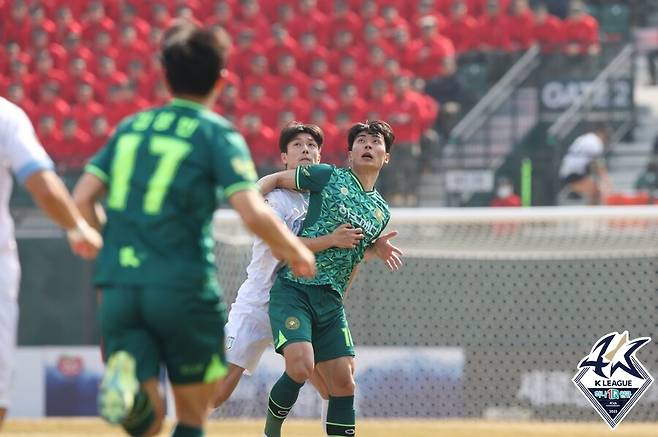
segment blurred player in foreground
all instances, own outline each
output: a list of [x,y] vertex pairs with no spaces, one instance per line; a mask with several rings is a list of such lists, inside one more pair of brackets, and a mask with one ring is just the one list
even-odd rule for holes
[[12,174],[25,187],[41,210],[47,214],[52,220],[66,230],[72,248],[75,253],[87,259],[93,258],[102,245],[102,237],[87,224],[74,204],[65,186],[53,170],[53,164],[36,137],[34,129],[25,112],[9,101],[0,97],[0,428],[9,404],[10,385],[12,378],[18,318],[18,300],[20,269],[12,219],[9,213],[9,204],[12,188]]
[[[251,262],[247,268],[248,277],[238,291],[237,299],[232,305],[225,331],[226,336],[227,360],[229,364],[229,374],[220,382],[214,405],[218,407],[228,399],[237,386],[243,373],[252,374],[265,349],[273,343],[268,312],[269,293],[281,265],[262,240],[256,239],[253,245]],[[319,164],[321,157],[321,149],[324,140],[322,130],[318,126],[293,122],[281,130],[279,141],[282,161],[286,169],[295,169],[301,165]],[[265,196],[267,202],[277,215],[294,233],[298,233],[306,216],[308,205],[308,193],[293,190],[275,189]],[[348,224],[343,224],[330,233],[312,238],[301,238],[308,247],[316,253],[332,248],[354,249],[364,237],[361,229]],[[391,232],[379,238],[368,251],[380,257],[387,265],[391,271],[395,271],[399,266],[401,251],[390,244],[389,240],[395,236],[397,232]],[[324,400],[328,399],[327,386],[316,371],[310,379]]]
[[216,187],[221,186],[226,197],[250,230],[265,241],[288,264],[295,275],[314,277],[314,255],[275,216],[257,191],[255,169],[245,142],[227,121],[208,110],[220,88],[229,44],[225,35],[184,22],[173,26],[164,35],[161,57],[168,86],[175,98],[169,105],[135,114],[123,121],[107,144],[92,160],[75,190],[74,197],[85,217],[100,230],[102,223],[97,203],[107,192],[107,222],[103,229],[106,244],[99,255],[95,283],[102,290],[100,308],[101,330],[107,367],[99,392],[99,412],[107,421],[122,425],[130,435],[151,435],[159,432],[164,414],[164,406],[158,379],[161,363],[165,364],[173,387],[177,416],[173,437],[202,436],[218,380],[227,374],[223,343],[224,308],[221,302],[209,230],[216,203]]
[[388,223],[390,216],[388,205],[374,188],[381,169],[389,160],[394,136],[389,124],[380,121],[353,124],[348,134],[348,146],[351,168],[338,168],[323,164],[304,166],[266,176],[259,181],[263,192],[268,194],[274,187],[310,191],[308,211],[300,236],[312,238],[327,234],[344,223],[363,230],[363,237],[355,247],[349,249],[333,248],[317,253],[318,274],[312,279],[295,278],[288,268],[281,269],[270,292],[269,315],[276,352],[284,354],[286,370],[270,391],[265,432],[266,437],[280,437],[282,424],[297,399],[300,389],[316,368],[327,384],[329,395],[326,429],[327,434],[333,436],[351,436],[355,434],[354,389],[354,345],[346,318],[342,299],[367,249],[380,235]]

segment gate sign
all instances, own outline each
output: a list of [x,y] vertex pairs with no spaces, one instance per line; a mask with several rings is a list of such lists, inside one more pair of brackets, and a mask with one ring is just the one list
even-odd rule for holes
[[[539,99],[541,107],[541,112],[544,114],[561,113],[570,107],[582,94],[586,92],[593,80],[573,79],[555,79],[545,82],[539,89],[540,94]],[[607,86],[603,86],[596,90],[591,98],[591,109],[602,111],[630,111],[633,106],[633,87],[631,78],[615,78],[607,81]]]

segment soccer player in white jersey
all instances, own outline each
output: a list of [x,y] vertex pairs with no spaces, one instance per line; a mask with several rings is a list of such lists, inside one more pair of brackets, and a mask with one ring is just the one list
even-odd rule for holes
[[[220,382],[215,398],[215,406],[219,407],[228,399],[237,386],[243,373],[249,374],[253,373],[265,349],[272,344],[272,336],[268,313],[269,292],[274,281],[280,262],[259,238],[253,244],[251,261],[247,269],[247,278],[238,291],[236,301],[232,304],[225,330],[226,340],[226,356],[229,363],[229,374]],[[321,129],[315,125],[293,122],[282,129],[279,140],[282,163],[289,169],[294,169],[301,165],[319,164],[323,137]],[[295,233],[299,231],[305,218],[308,205],[308,194],[292,190],[276,189],[265,196],[266,201],[286,225]],[[311,250],[318,252],[332,247],[347,248],[354,248],[363,237],[362,230],[343,224],[332,233],[313,239],[302,239]],[[380,237],[370,256],[376,256],[382,259],[390,270],[395,271],[400,265],[399,255],[402,253],[388,241],[398,233],[394,231]],[[328,400],[328,391],[324,382],[317,373],[310,379],[323,399]]]
[[93,258],[102,245],[102,237],[86,223],[75,206],[65,186],[54,172],[52,162],[37,139],[34,129],[28,117],[22,109],[0,96],[0,428],[8,407],[10,384],[12,378],[18,316],[18,296],[20,273],[13,222],[9,212],[9,202],[13,183],[12,174],[28,191],[37,205],[55,222],[66,230],[73,252],[87,259]]

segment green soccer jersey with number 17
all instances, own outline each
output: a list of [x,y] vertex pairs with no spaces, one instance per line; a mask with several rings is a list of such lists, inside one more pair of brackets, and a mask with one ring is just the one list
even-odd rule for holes
[[357,176],[348,168],[339,168],[325,164],[298,167],[296,171],[296,183],[297,189],[310,191],[308,212],[300,234],[303,237],[314,238],[331,233],[342,224],[348,224],[363,230],[364,237],[355,249],[330,248],[316,254],[317,275],[312,279],[295,278],[286,266],[280,273],[287,279],[305,284],[328,285],[342,296],[348,283],[352,270],[363,258],[365,251],[379,236],[386,226],[390,218],[388,204],[376,190],[365,191]]
[[171,287],[198,288],[210,285],[216,287],[213,247],[210,231],[212,216],[217,204],[217,188],[222,186],[225,198],[242,189],[256,189],[256,173],[246,143],[229,122],[201,105],[182,99],[174,99],[169,105],[138,113],[122,121],[106,146],[97,153],[85,170],[101,179],[107,186],[106,210],[108,221],[103,230],[104,246],[97,260],[95,284],[99,286],[120,285],[165,285]]

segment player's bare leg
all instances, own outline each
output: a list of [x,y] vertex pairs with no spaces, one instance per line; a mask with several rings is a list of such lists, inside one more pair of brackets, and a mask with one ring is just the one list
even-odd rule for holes
[[7,409],[5,408],[0,408],[0,429],[1,431],[2,427],[4,421],[4,418],[6,414]]
[[303,385],[311,376],[314,370],[314,356],[312,346],[310,342],[298,342],[288,344],[284,346],[283,352],[286,370],[273,387],[270,393],[268,404],[267,418],[265,428],[265,436],[270,437],[280,437],[281,433],[281,427],[284,421],[298,397],[299,391]]
[[310,380],[318,392],[322,399],[321,412],[321,424],[323,433],[326,433],[326,425],[328,406],[329,394],[327,385],[323,378],[316,368],[315,368]]
[[142,435],[146,436],[157,435],[161,430],[165,414],[164,400],[159,381],[156,377],[148,380],[141,384],[141,389],[145,392],[148,397],[154,412],[155,420],[148,430]]
[[177,425],[171,437],[176,437],[186,435],[200,434],[204,428],[212,405],[213,397],[216,392],[217,385],[217,381],[210,383],[199,383],[179,385],[172,385],[175,402],[177,417]]
[[213,404],[215,408],[220,407],[231,395],[235,390],[242,376],[245,369],[229,362],[229,367],[228,374],[223,379],[219,381],[213,400]]
[[318,371],[326,382],[329,393],[329,406],[327,416],[327,423],[326,430],[328,435],[353,435],[355,430],[355,421],[354,398],[355,387],[354,374],[354,358],[348,356],[318,363],[316,367]]

